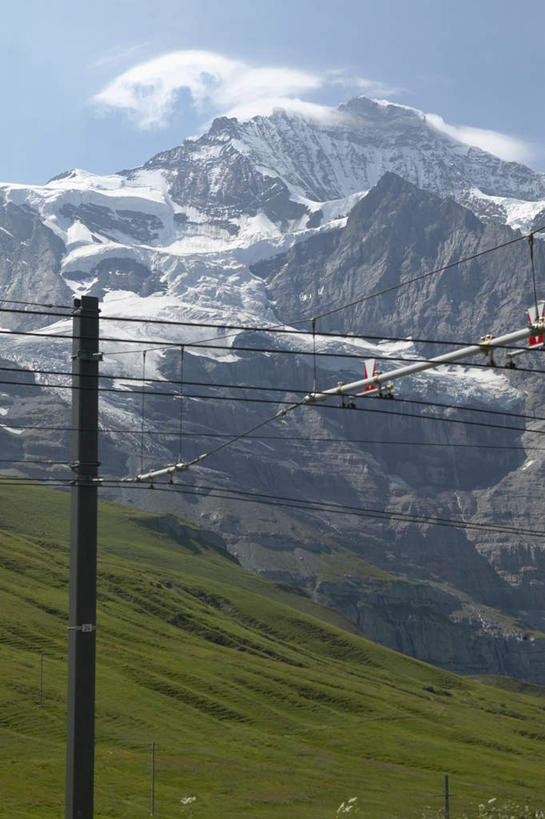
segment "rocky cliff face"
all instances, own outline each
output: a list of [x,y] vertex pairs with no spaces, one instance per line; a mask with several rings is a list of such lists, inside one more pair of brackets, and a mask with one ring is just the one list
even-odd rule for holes
[[[144,167],[103,178],[72,171],[39,188],[0,187],[0,284],[2,297],[68,305],[73,294],[98,294],[105,319],[120,314],[162,319],[260,326],[311,317],[515,238],[522,203],[527,223],[545,209],[543,175],[457,143],[436,130],[418,111],[358,98],[340,109],[333,121],[316,123],[280,112],[245,123],[221,119],[202,137],[154,157]],[[402,384],[391,401],[365,399],[353,411],[337,405],[302,408],[215,454],[167,491],[121,488],[107,490],[109,496],[194,520],[221,534],[233,556],[253,571],[297,586],[346,614],[368,635],[396,649],[464,673],[510,673],[543,682],[545,564],[542,539],[523,534],[541,528],[540,487],[544,471],[539,422],[529,423],[544,401],[539,375],[488,366],[485,356],[475,365],[420,375]],[[105,355],[102,371],[120,392],[101,394],[102,475],[120,477],[197,455],[273,416],[280,400],[295,401],[313,387],[315,363],[320,388],[360,378],[363,358],[376,357],[384,371],[406,359],[445,351],[430,339],[465,341],[523,326],[534,292],[527,247],[521,242],[319,320],[317,329],[356,334],[357,338],[320,338],[314,362],[309,320],[296,336],[171,325],[160,327],[104,321]],[[10,466],[27,474],[65,475],[60,465],[32,462],[67,460],[68,395],[63,375],[33,375],[34,370],[67,371],[70,351],[64,339],[0,335],[0,350],[8,366],[23,369],[0,395],[0,432],[7,457],[27,462]],[[4,313],[3,326],[70,333],[70,320]],[[144,411],[137,381],[143,373],[142,345],[159,337],[177,348],[147,354]],[[544,270],[542,245],[536,240],[536,267]],[[509,533],[485,528],[495,522],[513,527]],[[58,385],[31,389],[20,379]],[[523,364],[540,368],[536,352]],[[180,437],[180,393],[183,392],[183,433]],[[466,522],[470,528],[453,528],[448,521]]]

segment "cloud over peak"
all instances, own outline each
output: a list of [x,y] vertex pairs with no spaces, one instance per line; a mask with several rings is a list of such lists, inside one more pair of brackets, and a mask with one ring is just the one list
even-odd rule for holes
[[426,122],[436,129],[459,141],[471,146],[480,148],[505,160],[521,162],[528,161],[531,157],[532,152],[527,144],[519,139],[500,132],[468,126],[449,125],[441,116],[436,114],[425,114]]
[[276,108],[284,108],[312,118],[323,118],[334,114],[334,109],[301,99],[302,95],[312,94],[329,85],[342,85],[378,93],[393,92],[381,84],[359,77],[348,76],[344,71],[331,71],[321,75],[287,67],[265,67],[255,66],[208,51],[187,50],[168,53],[137,65],[118,76],[92,99],[101,108],[123,110],[139,128],[146,129],[166,126],[173,116],[180,93],[188,93],[192,104],[205,119],[221,114],[246,119],[257,114],[269,114]]
[[[333,123],[342,117],[337,109],[308,99],[335,87],[343,87],[347,94],[364,94],[370,97],[395,95],[399,90],[350,73],[344,69],[329,69],[320,74],[289,67],[257,66],[205,50],[181,50],[168,53],[136,65],[116,77],[94,96],[92,101],[99,109],[124,112],[139,129],[167,127],[175,116],[183,115],[184,104],[191,106],[198,116],[201,126],[209,125],[212,118],[221,115],[247,120],[256,115],[269,115],[278,108],[315,121]],[[439,115],[418,113],[431,127],[465,144],[478,147],[505,160],[523,162],[530,159],[532,152],[522,140],[499,132],[462,125],[450,125]]]

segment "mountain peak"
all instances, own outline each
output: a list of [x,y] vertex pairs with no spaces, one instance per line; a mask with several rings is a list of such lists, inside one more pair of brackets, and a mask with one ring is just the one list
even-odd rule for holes
[[213,136],[220,134],[227,133],[234,136],[237,132],[240,123],[236,117],[221,116],[214,119],[206,135]]

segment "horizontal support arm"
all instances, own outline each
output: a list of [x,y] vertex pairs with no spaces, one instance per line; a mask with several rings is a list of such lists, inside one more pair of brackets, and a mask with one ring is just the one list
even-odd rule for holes
[[334,388],[320,392],[309,393],[304,399],[304,403],[311,404],[323,401],[332,396],[352,394],[366,387],[379,386],[391,381],[410,375],[468,358],[487,351],[525,339],[532,336],[538,336],[544,332],[544,325],[542,321],[517,331],[494,338],[491,336],[483,338],[479,344],[472,345],[423,361],[404,366],[394,370],[347,384],[341,384]]

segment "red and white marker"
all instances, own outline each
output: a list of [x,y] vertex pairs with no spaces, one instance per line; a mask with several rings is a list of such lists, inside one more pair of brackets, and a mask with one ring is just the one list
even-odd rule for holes
[[[364,367],[364,378],[366,379],[374,377],[376,374],[376,359],[367,359],[363,361]],[[372,391],[377,389],[377,385],[375,384],[364,386],[364,392]]]
[[[537,306],[537,310],[535,304],[528,309],[528,324],[534,324],[545,319],[545,301],[540,301]],[[538,336],[529,336],[529,347],[543,346],[544,338],[543,334]]]

